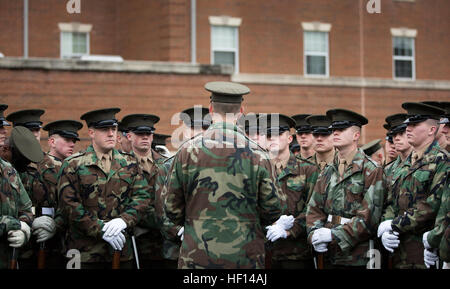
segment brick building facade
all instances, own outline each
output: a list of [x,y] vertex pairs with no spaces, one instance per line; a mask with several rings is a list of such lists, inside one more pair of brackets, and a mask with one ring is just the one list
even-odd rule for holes
[[[42,118],[44,123],[64,118],[77,119],[86,111],[103,107],[122,107],[119,117],[132,113],[154,113],[162,118],[156,126],[160,133],[170,133],[176,128],[169,123],[173,114],[196,104],[208,105],[208,94],[203,88],[204,83],[215,80],[232,80],[248,85],[252,92],[245,100],[246,112],[280,112],[290,115],[300,113],[322,114],[330,108],[337,107],[351,109],[364,114],[369,120],[369,125],[364,128],[362,142],[383,137],[385,132],[382,126],[387,115],[403,111],[399,105],[404,101],[450,100],[450,37],[450,0],[381,0],[381,13],[369,13],[366,0],[137,0],[80,0],[81,13],[67,13],[67,0],[0,0],[0,51],[5,57],[0,59],[0,102],[9,104],[7,114],[19,109],[32,108],[43,108],[47,111]],[[87,33],[87,53],[91,55],[120,55],[125,61],[117,63],[84,61],[77,59],[62,59],[62,33]],[[408,54],[393,49],[394,39],[406,40],[402,45],[411,45]],[[396,64],[410,70],[411,76],[404,79],[396,77]],[[307,67],[315,65],[314,58],[325,73],[321,75],[308,74]],[[235,68],[225,65],[213,65],[216,54],[227,61],[233,61]],[[223,34],[216,35],[212,27],[224,27]],[[310,51],[305,47],[323,47],[317,51]],[[81,134],[86,139],[87,133],[84,128]],[[23,25],[26,17],[29,26]],[[29,56],[23,57],[26,49]]]

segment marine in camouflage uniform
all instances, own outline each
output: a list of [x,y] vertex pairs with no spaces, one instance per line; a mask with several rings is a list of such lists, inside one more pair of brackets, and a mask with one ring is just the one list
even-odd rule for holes
[[160,118],[156,115],[144,114],[133,114],[123,117],[121,124],[128,132],[128,137],[132,146],[132,153],[137,159],[140,167],[149,186],[148,192],[150,196],[149,205],[147,209],[147,213],[138,224],[135,229],[136,243],[138,250],[140,265],[142,269],[162,268],[163,264],[163,258],[162,254],[163,248],[163,240],[159,225],[156,219],[155,206],[155,184],[159,169],[159,165],[163,162],[165,158],[151,148],[154,130],[154,124],[158,122]]
[[275,241],[271,250],[272,256],[271,269],[314,269],[312,256],[309,244],[307,243],[306,224],[306,205],[309,199],[315,184],[319,171],[317,166],[311,162],[297,158],[289,149],[289,143],[292,139],[289,129],[295,127],[295,121],[290,117],[280,114],[270,114],[262,117],[268,119],[261,122],[267,124],[267,148],[273,164],[274,164],[277,177],[282,194],[286,196],[286,201],[287,209],[284,214],[294,216],[294,222],[292,228],[286,231],[286,234],[278,239],[271,238],[271,241]]
[[[365,267],[368,261],[369,240],[374,236],[381,217],[385,184],[382,168],[364,154],[362,150],[357,148],[357,135],[361,126],[368,123],[366,118],[354,112],[342,109],[327,110],[327,115],[332,121],[333,138],[339,138],[333,142],[339,153],[336,156],[332,165],[326,167],[320,174],[307,207],[306,219],[309,242],[313,244],[315,251],[325,254],[325,268],[346,268]],[[318,250],[323,244],[325,248]],[[320,236],[323,231],[324,238]]]
[[318,167],[320,171],[323,171],[327,165],[331,165],[333,163],[336,153],[336,151],[332,143],[332,136],[331,138],[332,131],[330,127],[331,125],[331,120],[325,115],[311,115],[306,118],[306,122],[311,126],[312,133],[314,140],[314,148],[315,152],[311,159],[312,162]]
[[422,234],[432,228],[441,203],[442,194],[448,187],[449,166],[447,153],[440,148],[433,136],[429,136],[418,142],[419,134],[413,129],[417,126],[430,125],[428,119],[436,119],[436,123],[443,111],[439,109],[425,104],[415,103],[405,103],[401,106],[408,111],[407,130],[411,136],[408,140],[413,147],[413,151],[402,164],[391,188],[388,206],[383,216],[383,222],[380,226],[378,234],[383,238],[383,234],[398,234],[399,246],[394,250],[393,261],[394,267],[399,269],[426,268],[423,262],[423,257],[424,246],[422,242]]
[[[38,163],[30,162],[20,154],[16,154],[13,158],[12,163],[18,172],[25,189],[27,192],[32,202],[32,211],[35,217],[43,203],[47,203],[47,199],[51,200],[51,195],[44,183],[43,179],[38,169]],[[40,130],[42,127],[42,122],[39,117],[46,111],[39,109],[28,109],[14,112],[8,115],[6,119],[12,122],[14,127],[24,127],[30,130],[38,141],[40,141]],[[36,253],[39,249],[33,234],[29,243],[20,250],[19,261],[22,269],[35,269],[37,264]]]
[[[181,242],[180,238],[177,234],[182,226],[177,226],[171,222],[165,213],[164,208],[164,201],[165,199],[164,190],[167,180],[168,171],[172,165],[174,157],[173,156],[164,160],[159,169],[155,185],[155,209],[158,223],[160,224],[161,231],[163,235],[163,256],[165,260],[164,264],[164,268],[169,269],[176,269],[177,266]],[[186,129],[191,132],[185,136],[195,135],[197,131],[202,133],[208,129],[211,124],[211,119],[208,109],[199,107],[192,107],[182,111],[180,117]]]
[[[169,172],[167,184],[164,190],[166,215],[174,225],[184,227],[184,237],[181,245],[178,268],[215,268],[219,269],[242,268],[264,268],[265,255],[263,226],[271,224],[282,214],[275,176],[267,154],[258,148],[257,144],[247,138],[244,132],[235,125],[241,109],[242,95],[249,93],[249,89],[243,85],[226,82],[210,82],[205,85],[206,90],[211,91],[211,107],[215,121],[204,134],[200,134],[183,144],[175,156]],[[228,113],[233,113],[235,117],[234,123],[219,121]]]
[[[117,138],[117,121],[114,116],[120,109],[114,108],[93,111],[85,114],[80,118],[87,121],[92,143],[86,150],[71,156],[63,162],[58,183],[58,193],[59,197],[58,210],[64,221],[68,226],[65,236],[66,248],[79,250],[81,254],[81,268],[111,268],[111,264],[113,252],[112,243],[105,238],[109,236],[119,237],[122,232],[127,239],[121,250],[121,268],[131,268],[133,259],[131,243],[129,236],[146,211],[149,203],[149,187],[137,163],[136,158],[128,154],[122,154],[114,149]],[[111,228],[112,224],[117,224],[118,233],[108,235],[104,228]],[[104,151],[96,151],[94,147],[102,147]]]
[[305,119],[311,115],[309,114],[297,114],[290,117],[296,122],[296,137],[297,141],[300,146],[300,151],[297,156],[302,159],[309,160],[314,154],[314,142],[311,125]]

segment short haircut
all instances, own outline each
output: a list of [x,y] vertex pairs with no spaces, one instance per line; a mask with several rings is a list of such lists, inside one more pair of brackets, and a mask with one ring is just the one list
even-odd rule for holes
[[241,103],[220,103],[212,101],[211,103],[213,108],[213,110],[214,112],[223,116],[224,116],[228,113],[239,113],[241,108]]

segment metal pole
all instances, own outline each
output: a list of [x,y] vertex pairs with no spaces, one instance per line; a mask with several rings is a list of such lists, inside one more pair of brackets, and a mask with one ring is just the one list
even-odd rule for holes
[[196,62],[196,0],[191,0],[191,63],[195,64]]
[[24,5],[23,16],[24,20],[23,25],[24,25],[23,32],[23,46],[24,44],[23,56],[24,58],[28,58],[28,0],[24,0]]

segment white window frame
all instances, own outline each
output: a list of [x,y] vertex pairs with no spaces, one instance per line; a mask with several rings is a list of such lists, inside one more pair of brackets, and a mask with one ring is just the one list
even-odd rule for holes
[[[210,28],[210,63],[214,65],[214,52],[218,51],[219,52],[234,52],[235,56],[234,58],[235,63],[234,68],[234,73],[237,74],[239,73],[239,27],[242,23],[242,19],[240,18],[225,16],[209,16]],[[217,49],[217,47],[213,47],[213,27],[222,27],[227,27],[234,28],[234,31],[236,39],[236,47],[233,49],[227,48],[223,48]]]
[[[58,23],[58,26],[60,30],[60,58],[63,59],[78,57],[80,57],[84,55],[90,55],[90,32],[92,29],[92,25],[90,24],[83,24],[74,22],[72,23]],[[74,53],[63,55],[63,47],[62,43],[63,39],[63,33],[72,33],[72,37],[73,37],[73,33],[82,33],[86,34],[86,52],[85,54],[81,53]]]
[[[329,60],[330,56],[329,49],[329,34],[332,25],[328,23],[314,22],[302,22],[303,34],[303,73],[305,77],[318,78],[330,78],[330,67]],[[320,32],[325,33],[326,37],[326,52],[306,52],[305,32]],[[307,74],[307,56],[325,56],[325,74]]]
[[[417,30],[413,29],[401,28],[391,28],[392,42],[392,75],[394,80],[405,81],[416,81],[415,53],[415,38],[417,35]],[[410,38],[412,41],[412,56],[396,56],[394,49],[394,38]],[[412,63],[411,67],[412,69],[412,73],[411,78],[407,77],[397,77],[395,74],[395,60],[410,60]]]

